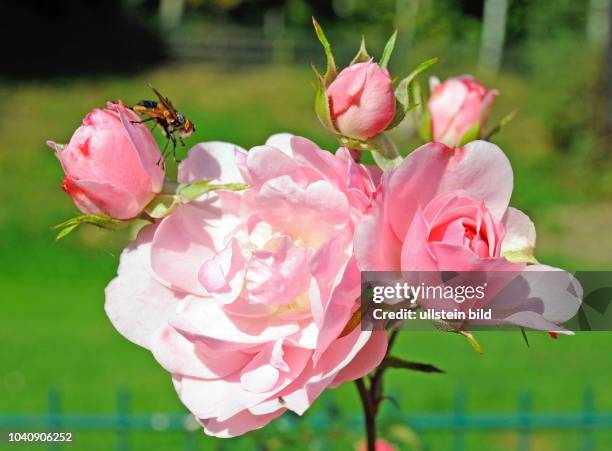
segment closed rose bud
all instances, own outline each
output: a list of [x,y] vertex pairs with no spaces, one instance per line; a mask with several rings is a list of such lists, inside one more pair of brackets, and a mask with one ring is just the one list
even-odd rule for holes
[[146,126],[130,122],[139,120],[138,116],[123,105],[109,103],[107,109],[95,109],[87,115],[68,143],[63,147],[52,142],[47,142],[56,152],[65,173],[65,177],[61,187],[70,195],[78,209],[85,214],[104,214],[116,219],[129,219],[137,216],[162,188],[164,175],[161,153],[151,133]]
[[432,140],[443,143],[448,146],[460,146],[469,141],[480,138],[485,127],[494,101],[498,94],[497,90],[489,90],[469,75],[455,78],[451,78],[441,83],[437,79],[432,78],[431,89],[432,93],[428,105],[431,121]]
[[327,92],[332,120],[340,133],[345,136],[361,140],[366,140],[377,135],[386,129],[394,117],[396,104],[391,78],[388,71],[372,61],[353,64],[340,72],[337,77],[327,88]]

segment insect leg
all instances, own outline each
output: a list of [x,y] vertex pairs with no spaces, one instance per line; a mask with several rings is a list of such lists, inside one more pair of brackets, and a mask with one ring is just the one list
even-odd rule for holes
[[148,122],[157,119],[153,117],[151,117],[146,119],[138,121],[130,121],[131,124],[140,124]]
[[181,160],[177,160],[176,155],[176,139],[173,134],[168,135],[170,136],[173,144],[172,152],[174,161],[178,163]]
[[165,164],[166,152],[168,147],[169,141],[166,141],[166,143],[156,164],[159,165],[161,164],[162,168],[165,168]]

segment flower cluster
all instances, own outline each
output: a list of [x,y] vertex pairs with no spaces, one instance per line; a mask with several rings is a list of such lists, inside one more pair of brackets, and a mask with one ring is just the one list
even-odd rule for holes
[[[388,342],[386,331],[370,331],[359,328],[361,280],[359,271],[527,271],[552,269],[538,264],[534,258],[535,226],[525,214],[509,206],[513,185],[512,166],[502,150],[490,142],[471,140],[481,136],[497,91],[489,91],[471,77],[459,77],[434,86],[422,119],[428,122],[433,140],[405,156],[385,154],[380,168],[359,163],[358,155],[365,149],[383,155],[390,147],[378,148],[383,132],[400,121],[412,107],[414,78],[429,62],[394,87],[387,65],[395,37],[389,42],[379,65],[368,56],[364,46],[351,65],[338,73],[326,39],[316,23],[328,57],[328,69],[321,81],[316,110],[322,122],[340,137],[341,148],[331,154],[304,137],[278,133],[250,151],[226,142],[206,142],[195,145],[178,167],[178,181],[165,181],[161,153],[150,131],[138,121],[138,115],[120,103],[90,112],[65,147],[51,142],[66,174],[62,186],[88,221],[100,225],[129,223],[134,217],[150,221],[122,254],[117,277],[106,287],[106,311],[114,327],[129,340],[149,350],[160,365],[171,374],[178,396],[211,436],[232,437],[262,427],[288,410],[301,415],[325,389],[366,376],[386,359]],[[541,307],[506,322],[549,331],[563,331],[559,325],[574,314],[579,302],[570,301],[563,309],[543,298]],[[81,222],[66,222],[72,229]]]

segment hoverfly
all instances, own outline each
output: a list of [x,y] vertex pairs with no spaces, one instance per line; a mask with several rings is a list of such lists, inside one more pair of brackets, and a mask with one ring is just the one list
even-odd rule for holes
[[174,160],[176,161],[176,138],[173,133],[177,133],[179,142],[184,146],[183,138],[189,137],[195,130],[194,124],[173,107],[172,102],[166,97],[165,97],[150,84],[147,84],[157,96],[160,101],[148,100],[142,100],[130,108],[135,112],[140,115],[149,117],[141,121],[132,121],[136,123],[145,123],[151,121],[155,121],[155,125],[160,127],[164,135],[168,139],[163,153],[165,157],[168,144],[171,141],[173,145],[172,152]]

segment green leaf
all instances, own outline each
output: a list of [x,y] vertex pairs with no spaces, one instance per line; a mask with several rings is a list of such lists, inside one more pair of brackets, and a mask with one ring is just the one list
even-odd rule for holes
[[359,51],[353,59],[350,64],[354,64],[364,62],[371,60],[371,56],[368,53],[366,48],[365,41],[364,37],[362,36],[360,47]]
[[391,36],[384,48],[379,64],[383,68],[387,68],[390,58],[393,52],[397,37],[397,29]]
[[317,36],[324,49],[325,54],[327,62],[326,71],[324,77],[325,86],[327,86],[336,78],[337,74],[337,69],[332,51],[331,46],[324,33],[322,28],[313,16],[312,19],[313,24]]
[[444,373],[444,371],[433,365],[424,363],[409,361],[399,358],[392,356],[386,356],[382,363],[385,367],[392,368],[396,368],[431,373]]
[[83,224],[90,224],[102,228],[110,230],[118,230],[127,227],[131,223],[131,219],[126,221],[115,219],[105,215],[79,215],[51,227],[52,230],[60,230],[56,236],[56,241],[66,236]]
[[476,122],[476,123],[469,127],[464,133],[456,146],[461,147],[468,143],[476,140],[480,138],[480,122]]
[[495,127],[488,132],[484,138],[486,140],[490,140],[493,136],[499,132],[515,118],[518,112],[517,108],[510,113],[503,117]]
[[248,185],[241,183],[211,184],[209,180],[203,180],[188,184],[182,184],[178,186],[176,193],[182,201],[190,201],[195,200],[204,194],[217,190],[221,190],[240,191],[248,188]]

